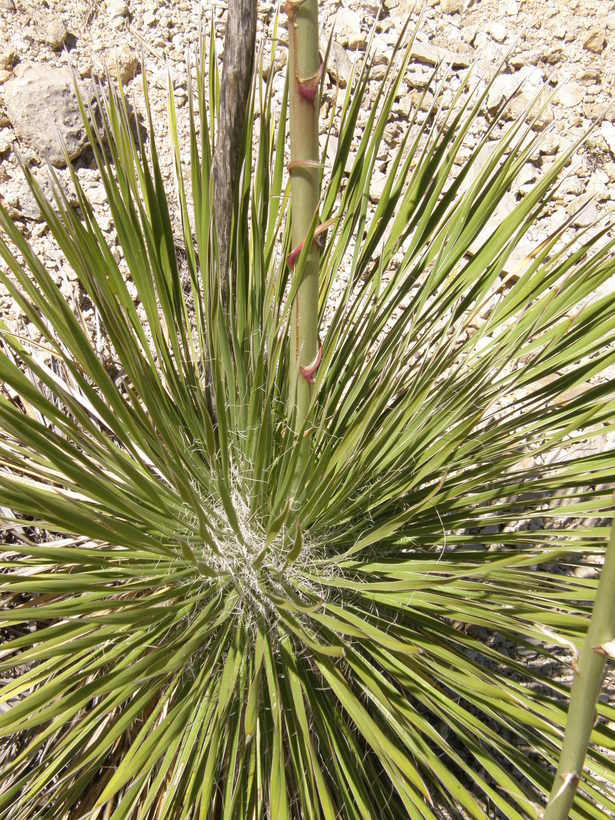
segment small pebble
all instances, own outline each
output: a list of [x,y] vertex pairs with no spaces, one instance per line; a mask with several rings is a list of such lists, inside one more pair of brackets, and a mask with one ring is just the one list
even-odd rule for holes
[[49,45],[55,50],[60,50],[65,44],[68,34],[66,27],[60,18],[54,17],[42,26],[39,36],[41,41]]
[[606,45],[606,38],[604,30],[596,28],[589,32],[583,44],[585,48],[593,53],[600,54],[604,49]]
[[106,7],[109,14],[112,18],[123,18],[129,15],[128,3],[123,0],[107,0]]
[[9,48],[0,52],[0,69],[8,70],[12,68],[18,61],[19,57],[17,51]]
[[508,34],[506,27],[502,22],[494,21],[489,25],[488,32],[491,38],[496,42],[500,44],[505,42],[507,38]]
[[7,153],[11,150],[14,138],[11,129],[7,128],[2,128],[0,131],[0,156],[1,156]]
[[109,58],[109,66],[112,76],[118,76],[121,83],[124,84],[130,81],[139,73],[141,64],[137,53],[126,44],[113,49]]

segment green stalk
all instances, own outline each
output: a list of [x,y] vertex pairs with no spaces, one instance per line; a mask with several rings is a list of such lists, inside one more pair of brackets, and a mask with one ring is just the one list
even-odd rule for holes
[[[318,38],[318,0],[286,0],[289,34],[290,114],[291,161],[289,168],[291,177],[291,231],[293,250],[300,248],[308,234],[319,205],[321,176],[319,165],[319,100],[318,87],[320,72],[320,62]],[[310,403],[313,386],[308,376],[301,372],[301,368],[309,368],[317,360],[319,344],[318,337],[319,251],[315,240],[309,249],[302,270],[302,277],[292,310],[290,344],[290,372],[289,415],[295,417],[295,429],[299,431],[304,423]]]
[[574,801],[577,784],[581,776],[587,748],[596,717],[596,706],[600,692],[606,658],[614,655],[615,627],[615,524],[614,520],[596,596],[590,624],[574,677],[563,746],[549,801],[544,816],[544,820],[567,820]]

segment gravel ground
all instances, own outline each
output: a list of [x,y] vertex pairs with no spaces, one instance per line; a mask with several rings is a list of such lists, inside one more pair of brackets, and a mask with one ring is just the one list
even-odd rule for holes
[[[454,66],[442,100],[444,109],[471,62],[478,82],[484,83],[507,55],[509,62],[489,94],[487,116],[479,118],[466,150],[470,151],[494,109],[521,81],[525,82],[511,111],[511,116],[543,88],[543,94],[554,93],[537,126],[547,131],[540,155],[523,169],[512,197],[532,185],[538,173],[596,121],[595,129],[581,149],[544,217],[518,252],[523,255],[530,245],[545,238],[584,198],[593,197],[576,221],[580,226],[615,213],[615,109],[612,101],[615,82],[615,1],[595,0],[425,0],[419,42],[401,88],[395,119],[390,125],[371,188],[374,201],[384,186],[386,168],[404,122],[411,114],[435,62],[443,60]],[[65,95],[51,93],[50,88],[31,81],[37,71],[51,82],[58,75],[49,70],[74,66],[85,84],[104,75],[105,66],[118,71],[138,110],[141,106],[141,53],[149,79],[153,109],[162,135],[166,127],[167,70],[173,78],[181,114],[186,102],[185,56],[197,52],[200,31],[213,19],[221,45],[226,4],[193,0],[109,0],[0,0],[0,197],[23,226],[42,258],[70,290],[71,275],[38,219],[37,208],[24,183],[15,147],[44,184],[46,175],[43,158],[53,158],[49,145],[65,112]],[[407,0],[362,1],[321,0],[320,19],[324,37],[335,27],[335,72],[344,77],[364,52],[372,26],[376,24],[374,91],[407,15],[418,21],[414,3]],[[79,177],[99,211],[105,228],[111,229],[101,188],[91,158],[85,153],[77,161]],[[260,25],[259,38],[262,43],[277,8],[273,2],[259,2]],[[286,59],[285,14],[281,14],[281,45],[274,69],[282,69]],[[12,322],[17,319],[7,296],[0,294],[0,316]],[[163,173],[172,187],[171,154],[164,152]],[[284,72],[279,71],[275,85],[281,92]],[[77,137],[72,152],[77,157],[82,148]],[[75,128],[63,130],[70,140]],[[325,105],[322,120],[323,130],[327,122]],[[61,178],[67,178],[67,170],[58,170]]]
[[[504,126],[540,93],[547,102],[535,126],[544,136],[538,155],[525,165],[494,219],[499,220],[556,157],[595,125],[594,129],[577,153],[545,214],[522,240],[505,273],[587,201],[585,209],[574,219],[573,229],[615,216],[615,71],[615,0],[425,0],[421,9],[419,35],[373,175],[371,197],[376,203],[385,185],[387,169],[406,122],[413,115],[435,64],[442,61],[452,68],[438,101],[445,111],[471,64],[475,80],[483,86],[505,59],[503,71],[490,90],[484,116],[479,116],[462,152],[461,160],[473,151],[499,104],[522,83]],[[186,57],[196,58],[200,36],[213,20],[220,52],[223,43],[226,3],[192,0],[0,0],[0,197],[66,295],[74,301],[98,342],[97,322],[89,301],[83,298],[73,273],[39,218],[38,208],[23,179],[16,148],[45,190],[49,190],[46,161],[62,164],[62,148],[56,136],[59,128],[76,163],[77,172],[117,258],[121,257],[94,162],[85,148],[67,71],[71,66],[77,71],[85,91],[97,80],[104,81],[106,67],[121,79],[138,115],[143,115],[141,64],[146,69],[167,190],[173,191],[173,164],[167,141],[167,78],[170,73],[177,98],[181,143],[188,148]],[[375,26],[375,63],[370,92],[375,93],[403,25],[410,14],[410,31],[419,21],[416,2],[407,0],[321,0],[319,7],[324,51],[329,32],[334,31],[333,48],[322,109],[323,146],[336,79],[343,81],[364,54],[371,31]],[[0,318],[22,336],[38,342],[38,330],[17,313],[14,303],[0,285]],[[264,70],[272,70],[268,37],[278,4],[259,0],[259,46],[265,47]],[[280,14],[280,43],[273,66],[276,92],[283,92],[286,57],[286,14]],[[493,140],[482,149],[478,165],[488,158],[502,129],[496,129]],[[60,180],[68,181],[68,170],[55,167]],[[359,133],[370,112],[363,110],[359,119]],[[329,140],[329,159],[335,154],[336,139]],[[597,440],[591,445],[596,448],[608,443]]]
[[[466,149],[470,152],[499,104],[521,81],[525,82],[512,108],[511,117],[539,93],[552,94],[536,127],[546,132],[540,155],[524,167],[508,202],[530,187],[539,173],[595,123],[595,128],[577,154],[567,176],[547,210],[518,251],[521,256],[544,239],[588,198],[588,206],[574,221],[578,228],[615,215],[615,2],[609,0],[435,0],[425,0],[416,54],[402,83],[395,119],[388,125],[372,188],[372,199],[376,202],[384,185],[388,163],[405,121],[411,116],[436,62],[443,61],[453,66],[442,100],[444,109],[471,63],[478,83],[485,83],[506,57],[505,69],[490,91],[485,117],[479,117]],[[71,104],[60,71],[73,66],[85,84],[104,77],[105,66],[118,73],[138,113],[143,111],[141,92],[141,57],[149,79],[151,100],[162,151],[162,171],[170,191],[173,187],[172,158],[165,148],[167,73],[172,77],[180,110],[180,134],[187,147],[186,54],[196,55],[200,34],[213,21],[221,50],[226,3],[191,0],[0,0],[0,200],[7,206],[66,295],[79,301],[78,285],[39,218],[36,205],[23,180],[16,149],[45,187],[47,159],[59,162],[54,134],[61,123],[82,184],[100,216],[102,227],[113,242],[113,231],[93,159],[85,150],[78,126],[71,119]],[[416,3],[405,0],[320,1],[320,17],[324,40],[334,28],[334,75],[343,80],[364,53],[372,26],[376,31],[373,91],[386,68],[394,44],[409,13],[417,22]],[[14,330],[36,341],[36,330],[18,315],[8,295],[0,289],[0,317]],[[265,38],[278,6],[259,1],[259,42],[265,46],[264,67],[271,70]],[[273,67],[277,71],[276,88],[281,94],[286,59],[285,20],[281,14],[281,47]],[[615,445],[615,434],[587,445],[594,449]],[[95,316],[85,308],[84,315],[95,333]],[[56,168],[60,179],[68,180],[67,169]],[[323,131],[328,120],[326,99],[322,119]],[[324,95],[335,90],[330,77]],[[487,157],[494,144],[484,149]]]

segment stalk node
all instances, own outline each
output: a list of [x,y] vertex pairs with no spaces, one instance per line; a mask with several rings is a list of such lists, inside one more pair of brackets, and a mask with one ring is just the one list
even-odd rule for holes
[[287,165],[287,170],[291,173],[296,170],[301,169],[324,169],[324,164],[317,161],[307,160],[291,160]]
[[[314,241],[321,250],[323,248],[322,241],[320,238],[337,219],[337,217],[333,217],[323,223],[319,224],[314,233]],[[287,263],[290,269],[293,270],[300,255],[305,243],[301,242],[290,253],[287,258]]]
[[300,366],[300,374],[311,384],[315,384],[315,375],[321,361],[323,346],[319,337],[318,342],[319,343],[318,352],[313,362],[306,366]]
[[560,788],[553,798],[551,802],[555,801],[559,798],[571,787],[575,791],[580,776],[575,772],[569,772],[561,774],[560,776],[563,782]]
[[303,5],[306,0],[286,0],[285,6],[285,10],[289,19],[294,22],[296,15],[297,10]]
[[305,243],[302,242],[294,248],[290,253],[287,258],[287,262],[289,269],[293,270],[302,251]]
[[611,659],[615,659],[615,639],[614,639],[593,647],[593,651],[597,654]]
[[297,88],[301,97],[313,106],[320,83],[324,65],[322,61],[318,69],[312,76],[305,78],[300,78],[297,74],[296,76]]

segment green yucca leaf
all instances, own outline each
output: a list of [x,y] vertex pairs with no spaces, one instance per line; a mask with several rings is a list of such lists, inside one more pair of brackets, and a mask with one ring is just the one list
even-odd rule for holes
[[[563,737],[570,666],[585,634],[597,583],[587,572],[604,552],[615,472],[613,447],[615,303],[603,290],[615,267],[608,227],[570,235],[570,220],[512,268],[513,253],[549,204],[569,151],[496,223],[504,196],[541,141],[532,130],[532,110],[504,129],[501,110],[463,162],[458,160],[489,92],[464,81],[447,110],[415,111],[391,159],[384,195],[370,206],[371,175],[413,46],[403,34],[357,141],[358,115],[368,105],[370,54],[344,93],[335,90],[327,131],[340,139],[309,234],[328,223],[321,255],[319,317],[322,358],[304,423],[288,416],[290,312],[310,243],[291,272],[288,174],[286,170],[288,82],[278,111],[273,77],[256,79],[247,113],[241,184],[235,203],[232,258],[235,287],[228,310],[222,306],[212,214],[211,171],[219,93],[212,27],[188,85],[189,159],[185,164],[173,91],[169,82],[169,127],[177,200],[165,190],[145,79],[143,98],[148,138],[134,132],[123,92],[111,90],[98,125],[83,111],[123,258],[119,264],[73,170],[76,211],[56,181],[51,203],[26,168],[27,179],[50,231],[94,307],[104,333],[105,357],[5,209],[0,206],[0,281],[42,337],[36,346],[0,325],[0,527],[3,533],[0,722],[0,815],[10,817],[337,818],[538,817],[546,801]],[[571,818],[603,817],[615,813],[615,706],[602,701]],[[479,154],[498,128],[503,132],[487,162],[479,167]]]

